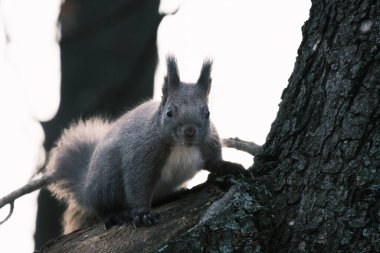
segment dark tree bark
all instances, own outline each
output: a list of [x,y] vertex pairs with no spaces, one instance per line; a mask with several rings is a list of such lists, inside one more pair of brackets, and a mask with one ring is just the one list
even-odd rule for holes
[[303,40],[299,49],[294,71],[282,96],[282,102],[261,155],[256,157],[254,169],[256,175],[265,175],[265,183],[274,198],[268,204],[275,215],[274,225],[268,249],[273,252],[380,252],[380,118],[380,2],[375,0],[351,1],[313,1],[309,19],[303,27]]
[[284,92],[277,117],[273,124],[266,143],[261,151],[255,158],[255,163],[252,169],[255,179],[217,178],[173,202],[167,203],[158,208],[163,212],[163,220],[156,226],[134,230],[128,225],[104,233],[99,226],[64,236],[43,249],[48,252],[66,252],[89,252],[94,248],[101,252],[108,247],[115,252],[131,252],[141,251],[150,252],[380,252],[380,48],[380,2],[375,0],[321,1],[314,0],[310,12],[310,17],[303,27],[303,40],[299,49],[294,71]]

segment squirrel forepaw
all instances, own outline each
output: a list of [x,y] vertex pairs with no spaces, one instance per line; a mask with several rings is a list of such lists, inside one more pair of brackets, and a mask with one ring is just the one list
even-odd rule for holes
[[150,226],[155,224],[157,223],[160,216],[159,214],[152,211],[146,210],[141,211],[133,212],[132,216],[133,220],[133,223],[135,227],[139,227],[142,225],[146,226]]
[[222,160],[212,164],[211,168],[211,172],[213,172],[216,176],[233,175],[240,178],[247,178],[252,179],[253,177],[252,173],[248,170],[246,169],[240,164]]

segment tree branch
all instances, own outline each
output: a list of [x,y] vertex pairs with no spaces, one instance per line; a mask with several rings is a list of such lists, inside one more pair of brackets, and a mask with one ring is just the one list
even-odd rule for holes
[[257,143],[245,141],[236,137],[234,138],[222,139],[223,145],[223,146],[227,147],[232,148],[246,152],[254,156],[258,154],[261,150],[261,146],[256,144]]
[[32,180],[27,184],[20,188],[12,192],[4,197],[0,199],[0,208],[4,207],[5,205],[10,204],[10,211],[8,215],[4,220],[0,221],[0,225],[7,221],[11,216],[13,212],[14,206],[14,201],[18,198],[22,196],[30,193],[47,185],[52,182],[53,178],[51,175],[45,175],[40,178]]

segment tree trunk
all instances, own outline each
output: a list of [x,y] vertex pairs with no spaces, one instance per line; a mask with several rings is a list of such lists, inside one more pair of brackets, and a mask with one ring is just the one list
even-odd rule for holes
[[380,123],[379,119],[380,113],[380,1],[373,0],[359,1],[319,1],[315,0],[310,11],[310,17],[303,27],[303,40],[299,49],[294,71],[289,80],[289,85],[283,93],[279,111],[261,155],[255,158],[254,172],[257,176],[261,175],[273,197],[267,204],[273,207],[272,212],[275,216],[268,246],[270,252],[380,252]]
[[95,249],[99,252],[140,252],[356,252],[380,252],[380,107],[380,2],[375,0],[321,1],[314,0],[310,13],[310,18],[303,27],[303,40],[299,49],[294,71],[282,96],[279,112],[261,152],[255,158],[255,164],[251,169],[255,176],[254,182],[246,180],[227,177],[223,179],[217,178],[180,198],[157,208],[163,215],[162,221],[156,226],[133,230],[130,225],[104,232],[99,226],[65,236],[46,246],[43,252],[91,252]]

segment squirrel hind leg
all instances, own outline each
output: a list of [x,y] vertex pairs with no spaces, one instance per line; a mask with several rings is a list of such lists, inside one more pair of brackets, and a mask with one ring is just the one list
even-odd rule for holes
[[70,204],[64,213],[62,224],[63,226],[63,234],[67,234],[79,229],[86,227],[88,227],[96,224],[100,222],[96,215],[90,212],[83,208],[81,208],[74,204]]

